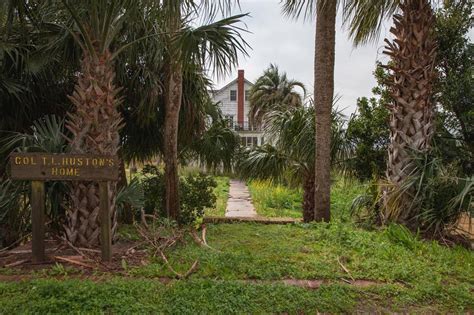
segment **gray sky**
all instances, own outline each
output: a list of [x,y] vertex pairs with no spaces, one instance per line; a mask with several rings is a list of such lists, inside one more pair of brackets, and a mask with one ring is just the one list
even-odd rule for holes
[[[245,70],[247,79],[253,81],[260,76],[265,68],[271,63],[278,65],[281,71],[287,72],[288,77],[301,81],[307,86],[308,91],[312,93],[313,87],[314,31],[314,21],[306,22],[289,19],[282,15],[279,0],[240,0],[242,12],[249,12],[251,16],[245,20],[250,33],[243,35],[252,48],[247,59],[240,58],[239,68]],[[375,67],[375,61],[385,58],[382,54],[383,47],[382,40],[388,33],[388,29],[383,29],[379,42],[358,48],[354,48],[339,20],[337,28],[336,47],[335,92],[341,96],[338,106],[345,109],[347,114],[355,110],[356,102],[358,97],[371,95],[371,90],[375,83],[372,73]],[[232,75],[216,82],[217,87],[221,87],[231,80],[236,76],[236,71]]]

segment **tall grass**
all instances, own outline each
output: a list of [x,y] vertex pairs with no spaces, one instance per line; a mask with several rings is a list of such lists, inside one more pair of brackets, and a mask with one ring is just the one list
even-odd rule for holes
[[[302,218],[302,201],[303,191],[299,188],[292,188],[266,180],[254,180],[249,182],[249,188],[252,198],[252,200],[258,214],[265,217],[279,217]],[[358,182],[359,181],[339,176],[335,176],[332,181],[331,190],[331,212],[333,219],[340,220],[348,220],[350,216],[349,210],[353,199],[365,190],[366,184]]]

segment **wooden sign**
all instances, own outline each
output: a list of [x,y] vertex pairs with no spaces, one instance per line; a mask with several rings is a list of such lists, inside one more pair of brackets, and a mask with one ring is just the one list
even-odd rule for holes
[[17,180],[34,180],[47,181],[51,180],[68,181],[104,181],[102,180],[117,181],[119,178],[118,160],[116,157],[95,155],[67,154],[28,153],[12,153],[10,156],[10,166],[11,178]]
[[112,256],[111,245],[111,219],[109,203],[109,181],[119,181],[119,162],[118,158],[112,156],[69,154],[25,153],[12,153],[9,158],[10,173],[13,180],[32,180],[31,198],[32,218],[32,253],[34,262],[41,262],[45,260],[45,249],[44,242],[45,228],[44,229],[45,194],[44,181],[99,181],[101,235],[100,233],[102,261],[110,261]]

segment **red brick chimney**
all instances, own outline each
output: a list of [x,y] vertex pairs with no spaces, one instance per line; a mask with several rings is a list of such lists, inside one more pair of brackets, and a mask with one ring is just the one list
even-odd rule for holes
[[244,127],[244,105],[245,97],[244,76],[244,70],[238,70],[238,79],[237,100],[237,123],[242,127]]

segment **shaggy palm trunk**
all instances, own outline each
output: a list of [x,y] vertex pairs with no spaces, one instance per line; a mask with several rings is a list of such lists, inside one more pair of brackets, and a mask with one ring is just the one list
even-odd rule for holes
[[[118,104],[117,95],[120,89],[115,87],[113,82],[115,75],[110,52],[100,53],[97,49],[96,56],[92,56],[85,51],[81,64],[81,73],[74,91],[70,98],[73,104],[75,111],[69,114],[69,118],[66,125],[72,134],[71,147],[73,153],[85,153],[107,155],[117,155],[120,139],[118,134],[122,120],[117,108]],[[65,227],[66,235],[71,243],[83,246],[97,246],[99,242],[100,227],[99,216],[99,191],[97,183],[89,182],[72,182],[71,187],[71,204],[67,212],[67,222]],[[112,219],[112,236],[114,235],[117,225],[115,206],[116,184],[110,182],[108,194],[110,205],[110,215]]]
[[[385,53],[391,57],[391,63],[387,67],[391,72],[387,83],[393,100],[389,107],[391,113],[390,120],[390,142],[388,154],[387,178],[393,184],[395,194],[399,194],[399,188],[407,177],[414,169],[412,161],[413,153],[429,151],[434,131],[434,114],[433,85],[436,79],[435,63],[436,55],[436,44],[432,33],[434,24],[434,16],[428,0],[405,0],[400,4],[401,14],[394,16],[394,26],[391,31],[395,38],[392,42],[386,41],[387,45]],[[388,219],[406,221],[414,216],[410,209],[411,199],[414,192],[408,192],[401,196],[386,199],[396,201],[397,206],[387,207],[393,209],[398,208],[404,211],[388,211]]]
[[318,5],[317,14],[315,44],[315,58],[314,71],[315,81],[314,90],[315,112],[315,122],[316,130],[315,139],[316,143],[315,162],[315,196],[314,219],[317,221],[324,221],[328,222],[330,219],[330,180],[331,154],[331,109],[333,100],[334,88],[335,39],[336,5],[336,1],[327,1],[326,5]]
[[178,138],[179,114],[182,98],[182,71],[180,66],[176,66],[172,70],[169,78],[165,119],[164,142],[165,181],[166,196],[165,199],[165,207],[168,217],[175,220],[178,219],[180,203],[179,198],[178,156]]
[[315,194],[314,183],[314,172],[310,173],[305,178],[303,185],[303,221],[306,222],[310,222],[314,220],[314,198]]

